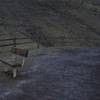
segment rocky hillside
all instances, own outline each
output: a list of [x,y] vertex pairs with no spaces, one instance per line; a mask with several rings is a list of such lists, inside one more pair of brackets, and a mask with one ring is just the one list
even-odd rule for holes
[[41,36],[46,38],[42,38],[42,39],[42,43],[40,38],[40,43],[46,46],[48,45],[53,46],[62,46],[81,47],[79,46],[85,47],[100,46],[100,1],[98,0],[53,0],[0,0],[0,32],[3,33],[22,33],[26,34],[32,37],[33,40],[35,39],[34,35],[33,36],[33,38],[30,34],[35,34],[36,33],[43,34],[43,36]]

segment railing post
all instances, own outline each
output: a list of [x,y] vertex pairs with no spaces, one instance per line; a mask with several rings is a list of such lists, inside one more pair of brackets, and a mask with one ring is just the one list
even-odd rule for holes
[[63,46],[64,40],[64,36],[62,36],[60,37],[61,43],[60,42],[61,46]]
[[[15,49],[16,47],[16,37],[14,37],[13,41],[13,45],[12,49]],[[12,60],[15,64],[16,60],[16,56],[14,54],[12,57]]]
[[13,44],[13,47],[16,48],[16,37],[14,37],[13,42],[14,46]]
[[40,48],[40,35],[37,39],[37,48]]

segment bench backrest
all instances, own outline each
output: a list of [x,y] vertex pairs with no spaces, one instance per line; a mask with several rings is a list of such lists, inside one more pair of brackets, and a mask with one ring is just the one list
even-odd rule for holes
[[17,48],[12,48],[11,51],[13,53],[20,56],[24,57],[28,57],[28,55],[29,51],[27,49]]

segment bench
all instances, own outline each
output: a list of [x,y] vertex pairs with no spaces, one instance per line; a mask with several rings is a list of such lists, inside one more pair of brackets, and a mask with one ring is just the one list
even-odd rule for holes
[[[14,63],[12,64],[4,60],[0,59],[0,63],[1,62],[4,64],[9,66],[11,70],[13,77],[14,78],[16,78],[16,74],[18,69],[24,66],[25,58],[29,56],[28,55],[29,51],[25,49],[17,48],[13,48],[11,51],[11,53],[15,54],[14,59],[13,57],[14,60],[17,60],[15,58],[16,58],[16,54],[17,55],[22,57],[22,59],[21,63],[16,63],[17,62],[15,61],[16,62]],[[5,67],[4,70],[4,72],[8,72],[9,71],[8,67]]]

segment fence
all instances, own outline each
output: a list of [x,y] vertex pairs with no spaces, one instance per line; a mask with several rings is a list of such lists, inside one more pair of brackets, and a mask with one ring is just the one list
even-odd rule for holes
[[[62,36],[56,37],[48,37],[50,36],[43,38],[43,36],[41,40],[41,37],[38,37],[38,41],[36,41],[37,43],[37,48],[39,48],[41,44],[43,46],[49,46],[47,47],[52,46],[52,47],[61,46],[69,46],[67,47],[71,46],[69,47],[73,46],[71,47],[77,46],[81,46],[79,47],[85,46],[89,47],[96,46],[100,46],[100,39],[99,38],[95,38],[91,39],[90,37],[82,38],[84,37],[66,37]],[[35,41],[28,41],[28,38],[26,37],[22,37],[20,38],[12,38],[0,39],[0,47],[1,49],[0,50],[4,48],[6,49],[7,47],[7,50],[9,46],[10,47],[9,50],[12,46],[13,47],[17,45],[21,45],[24,44],[22,45],[28,44],[33,42]]]

